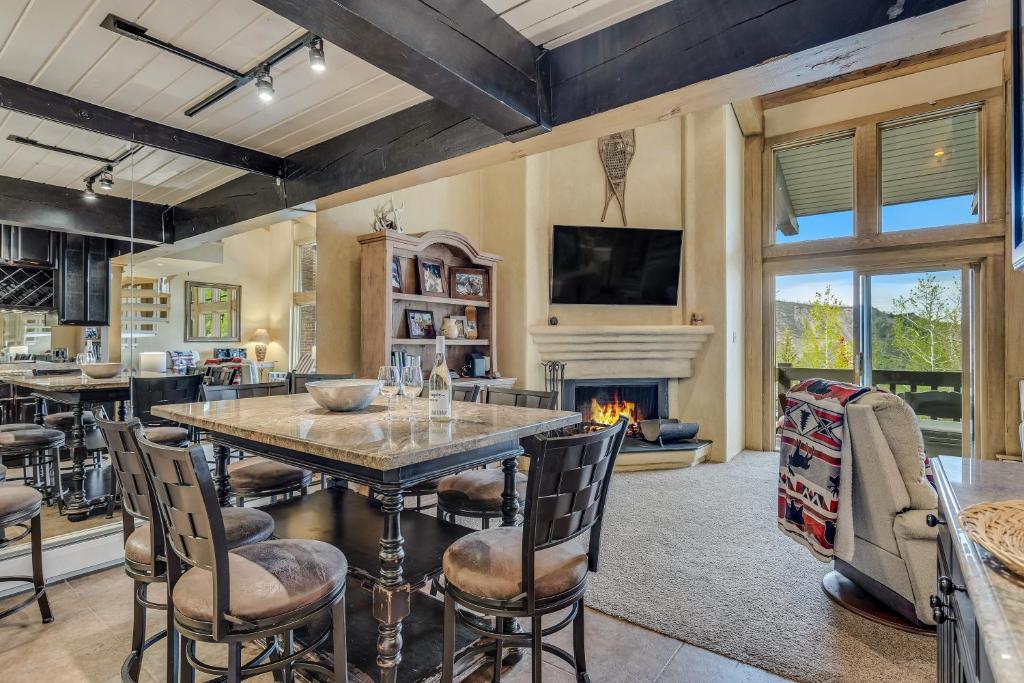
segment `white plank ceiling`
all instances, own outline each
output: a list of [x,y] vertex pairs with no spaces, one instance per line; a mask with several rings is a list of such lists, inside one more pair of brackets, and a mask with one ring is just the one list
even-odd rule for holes
[[[325,46],[328,70],[318,74],[309,69],[304,49],[273,69],[276,96],[269,105],[259,101],[252,86],[243,88],[191,119],[182,111],[228,81],[221,74],[99,27],[108,12],[146,26],[152,35],[244,72],[305,31],[249,0],[0,0],[0,75],[162,123],[283,156],[428,99],[425,94],[330,44]],[[0,109],[0,175],[77,188],[100,164],[7,141],[10,133],[108,158],[128,149],[128,143]],[[534,43],[553,47],[646,10],[667,0],[484,0]],[[116,168],[114,195],[174,205],[238,176],[240,171],[147,147]]]

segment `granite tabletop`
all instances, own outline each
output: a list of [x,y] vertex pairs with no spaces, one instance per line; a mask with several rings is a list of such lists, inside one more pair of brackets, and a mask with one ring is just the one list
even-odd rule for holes
[[438,423],[426,420],[428,399],[413,399],[413,408],[396,407],[393,421],[385,420],[384,399],[379,397],[364,411],[345,413],[330,412],[320,407],[308,393],[237,400],[154,406],[152,410],[154,415],[219,433],[382,471],[386,471],[508,441],[578,423],[581,419],[580,413],[462,402],[454,402],[452,422]]
[[985,550],[971,541],[959,524],[957,517],[959,511],[975,503],[1024,498],[1024,464],[941,456],[939,460],[939,505],[944,519],[948,525],[954,550],[964,575],[964,582],[974,610],[977,623],[995,682],[1006,683],[1024,681],[1024,579],[1009,572]]
[[[28,374],[14,374],[3,377],[3,381],[36,391],[43,392],[74,392],[103,389],[124,389],[130,386],[131,373],[122,373],[111,378],[101,379],[94,379],[79,373],[77,374],[34,375]],[[138,371],[133,376],[142,377],[166,377],[165,373]]]

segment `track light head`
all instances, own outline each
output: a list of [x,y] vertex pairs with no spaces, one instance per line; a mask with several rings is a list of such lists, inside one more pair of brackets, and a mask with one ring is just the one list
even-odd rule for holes
[[326,70],[326,65],[323,47],[323,41],[318,35],[311,39],[309,46],[309,60],[311,69],[316,72],[322,72]]
[[98,177],[99,188],[105,191],[109,191],[113,189],[113,180],[112,173],[113,169],[111,165],[107,165]]
[[256,86],[258,97],[265,102],[269,102],[273,100],[274,95],[273,80],[268,70],[263,70],[256,75]]
[[94,190],[93,185],[93,180],[86,180],[85,186],[84,197],[89,200],[95,200],[97,196]]

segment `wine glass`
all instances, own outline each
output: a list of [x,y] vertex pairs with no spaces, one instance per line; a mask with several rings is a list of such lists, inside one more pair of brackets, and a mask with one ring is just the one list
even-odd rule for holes
[[389,421],[394,419],[391,412],[391,408],[392,398],[402,389],[402,381],[399,366],[381,366],[378,373],[378,379],[381,389],[381,393],[387,397],[387,412],[386,419]]
[[415,417],[412,411],[413,407],[413,399],[421,394],[423,386],[423,374],[421,368],[417,366],[410,366],[402,368],[402,386],[401,393],[406,399],[410,414],[409,419],[414,421]]

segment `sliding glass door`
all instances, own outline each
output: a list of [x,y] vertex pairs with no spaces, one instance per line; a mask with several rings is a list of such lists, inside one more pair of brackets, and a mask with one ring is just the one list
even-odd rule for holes
[[973,386],[973,303],[977,269],[970,265],[923,270],[885,271],[854,270],[776,275],[774,279],[774,362],[772,399],[806,378],[818,377],[876,386],[901,396],[915,410],[928,455],[970,455],[972,450]]

